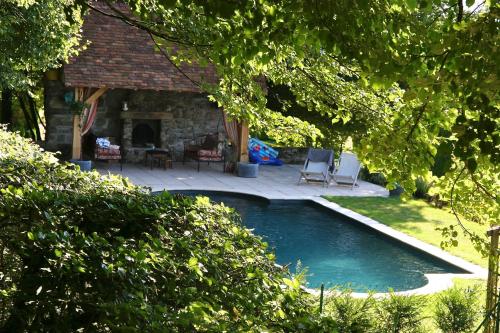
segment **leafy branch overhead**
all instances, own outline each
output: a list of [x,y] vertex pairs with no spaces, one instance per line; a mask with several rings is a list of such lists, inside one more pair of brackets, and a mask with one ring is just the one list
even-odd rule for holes
[[[352,136],[355,150],[372,172],[383,171],[392,185],[397,181],[411,194],[417,176],[434,183],[433,191],[452,204],[456,215],[491,225],[500,214],[498,202],[500,149],[499,70],[498,39],[500,4],[489,1],[484,2],[435,0],[315,1],[252,0],[233,2],[221,0],[125,0],[131,11],[121,11],[117,1],[105,0],[98,2],[86,0],[32,1],[11,0],[1,4],[2,26],[0,41],[11,54],[0,54],[0,65],[10,82],[29,82],[29,76],[20,74],[57,65],[75,52],[81,10],[99,12],[149,32],[159,50],[182,71],[181,62],[212,63],[216,68],[220,81],[218,86],[200,82],[201,87],[232,116],[246,118],[256,130],[266,129],[281,142],[316,143],[340,147],[347,136]],[[265,89],[261,83],[264,77],[269,81],[269,86],[282,86],[293,94],[293,103],[307,112],[269,108]],[[22,33],[14,17],[27,17],[25,23],[32,35]],[[40,34],[53,37],[45,45]],[[46,17],[38,14],[43,10],[48,10]],[[44,17],[51,23],[45,26]]]
[[[127,0],[134,14],[118,12],[112,1],[108,0],[106,11],[120,19],[150,32],[158,44],[176,51],[169,53],[172,61],[195,61],[215,64],[221,81],[218,86],[203,86],[230,115],[246,118],[256,127],[263,126],[267,118],[266,96],[256,78],[264,76],[273,84],[287,86],[294,95],[296,102],[310,112],[327,116],[333,126],[338,123],[364,122],[362,129],[352,133],[355,149],[372,171],[383,171],[391,182],[399,182],[411,193],[417,176],[435,183],[434,191],[453,203],[456,214],[491,225],[499,214],[498,195],[499,189],[500,133],[498,43],[500,5],[494,2],[406,1],[257,1],[229,2],[216,0],[208,1],[183,1]],[[328,127],[325,122],[315,128]],[[343,142],[333,142],[338,148]]]

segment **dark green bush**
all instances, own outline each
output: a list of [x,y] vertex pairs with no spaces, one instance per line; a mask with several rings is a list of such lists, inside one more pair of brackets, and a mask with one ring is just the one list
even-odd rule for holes
[[425,306],[426,300],[423,296],[407,296],[391,293],[390,296],[379,301],[377,305],[377,332],[384,333],[412,333],[423,332],[422,323],[424,318],[422,315],[422,310]]
[[385,177],[382,173],[370,173],[368,169],[365,167],[363,167],[360,172],[360,179],[385,187],[387,185],[387,181]]
[[464,333],[473,331],[479,315],[478,306],[478,300],[477,289],[466,289],[454,287],[444,292],[438,296],[435,312],[435,318],[436,324],[443,333]]
[[328,305],[328,310],[337,324],[337,326],[339,333],[368,333],[374,331],[375,322],[374,311],[375,301],[372,296],[364,298],[353,298],[351,291],[343,291],[341,294],[330,297]]
[[210,203],[207,199],[189,199],[164,193],[154,196],[144,189],[132,185],[125,179],[113,176],[102,176],[95,172],[83,173],[57,161],[55,157],[18,136],[0,129],[0,332],[185,332],[294,331],[329,332],[335,326],[330,318],[315,319],[308,297],[300,290],[299,282],[275,265],[273,255],[268,252],[263,242],[238,223],[238,218],[231,209]]

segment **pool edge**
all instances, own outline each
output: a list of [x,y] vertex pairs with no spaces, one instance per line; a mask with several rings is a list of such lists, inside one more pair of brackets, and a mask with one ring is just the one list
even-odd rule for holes
[[[423,286],[418,288],[394,292],[394,294],[403,295],[423,295],[435,293],[450,288],[453,284],[452,280],[455,278],[480,279],[487,279],[487,269],[484,268],[453,255],[433,245],[426,243],[404,233],[396,230],[382,223],[363,215],[343,207],[320,196],[306,196],[290,198],[268,196],[252,191],[247,191],[210,188],[189,188],[169,188],[164,190],[169,191],[183,190],[196,191],[206,191],[235,193],[260,197],[269,200],[299,200],[310,201],[351,219],[361,224],[382,234],[441,260],[451,265],[466,271],[470,273],[453,273],[431,274],[424,274],[429,282]],[[366,297],[369,293],[352,293],[356,297]],[[319,293],[318,289],[303,288],[313,294]],[[374,296],[379,297],[388,295],[390,293],[375,293]]]

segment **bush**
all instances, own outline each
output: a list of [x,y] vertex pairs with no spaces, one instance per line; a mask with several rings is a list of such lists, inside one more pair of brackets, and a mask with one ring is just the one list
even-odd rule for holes
[[365,167],[363,167],[360,172],[360,179],[385,187],[387,185],[387,181],[385,177],[382,173],[370,173],[368,169]]
[[424,199],[428,198],[428,193],[431,187],[431,184],[425,181],[423,178],[419,177],[418,179],[417,177],[415,184],[416,188],[414,193],[413,194],[414,197]]
[[263,242],[238,223],[238,217],[231,209],[210,203],[207,199],[190,199],[164,193],[154,196],[144,189],[132,185],[125,179],[115,176],[102,176],[95,172],[83,173],[69,165],[59,163],[56,157],[24,139],[0,128],[0,309],[0,332],[110,332],[267,331],[330,331],[334,324],[327,318],[314,319],[308,297],[301,291],[299,281],[290,277],[288,272],[276,267],[273,257]]
[[343,291],[340,295],[336,295],[330,299],[329,309],[328,309],[336,323],[339,333],[364,333],[373,332],[373,328],[375,323],[374,314],[374,299],[370,296],[366,298],[354,298],[350,291]]
[[424,318],[422,315],[422,310],[426,302],[425,298],[421,296],[404,296],[391,293],[389,297],[383,299],[378,302],[377,311],[378,318],[377,323],[377,331],[381,333],[385,333],[389,332],[394,333],[415,333],[423,331],[422,324]]
[[445,333],[457,333],[472,332],[479,315],[478,304],[477,289],[466,289],[454,287],[438,295],[435,313],[435,320],[438,327]]

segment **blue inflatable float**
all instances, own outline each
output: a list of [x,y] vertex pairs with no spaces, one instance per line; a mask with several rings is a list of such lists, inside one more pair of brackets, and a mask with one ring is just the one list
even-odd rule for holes
[[284,163],[278,159],[278,152],[261,141],[254,138],[250,138],[248,144],[249,155],[249,159],[251,163],[255,163],[263,165],[275,165],[279,166]]

